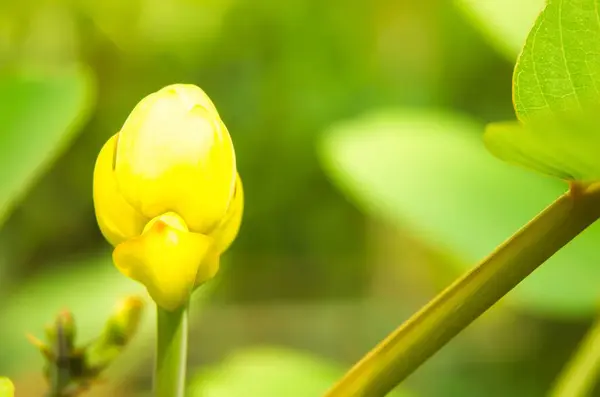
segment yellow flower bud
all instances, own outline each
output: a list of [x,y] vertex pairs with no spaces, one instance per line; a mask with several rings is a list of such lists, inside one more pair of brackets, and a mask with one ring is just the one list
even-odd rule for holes
[[157,304],[172,311],[186,302],[192,290],[215,275],[219,266],[219,257],[231,244],[239,230],[243,209],[243,188],[236,170],[235,155],[230,136],[208,96],[198,87],[191,85],[171,85],[144,98],[134,109],[118,134],[109,139],[100,152],[94,172],[94,201],[97,220],[104,236],[115,248],[113,256],[116,267],[125,275],[144,284]]
[[4,377],[0,377],[0,397],[13,397],[14,395],[14,386],[12,382],[8,378]]
[[119,134],[114,167],[118,186],[124,198],[149,219],[171,211],[180,215],[191,230],[201,233],[207,233],[217,226],[225,215],[234,189],[236,173],[235,155],[229,133],[217,114],[213,104],[200,88],[192,85],[167,86],[142,100],[134,109],[123,126]]

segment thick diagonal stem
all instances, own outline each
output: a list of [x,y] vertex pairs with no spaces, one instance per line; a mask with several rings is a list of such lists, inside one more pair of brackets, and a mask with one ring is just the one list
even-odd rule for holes
[[327,393],[325,397],[377,397],[385,395],[454,337],[488,309],[545,261],[600,217],[600,184],[574,189],[560,197],[535,218],[493,252],[477,266],[446,289],[385,339],[361,360]]

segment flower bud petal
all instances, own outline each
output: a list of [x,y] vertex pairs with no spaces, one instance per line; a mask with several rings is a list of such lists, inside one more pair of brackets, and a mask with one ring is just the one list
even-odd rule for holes
[[174,85],[165,88],[144,98],[134,109],[126,121],[119,135],[116,152],[115,171],[119,189],[127,201],[142,214],[150,219],[170,211],[180,215],[192,231],[207,234],[215,228],[226,214],[233,192],[236,173],[235,153],[229,133],[219,117],[212,103],[201,89],[192,85]]
[[158,305],[168,310],[174,310],[184,304],[189,299],[200,265],[205,259],[213,243],[213,238],[197,233],[189,232],[185,223],[179,216],[173,213],[168,213],[154,219],[147,225],[142,234],[138,237],[130,239],[118,245],[113,252],[113,259],[117,268],[125,275],[145,285],[150,295]]
[[215,249],[221,254],[225,252],[230,246],[236,237],[240,229],[244,206],[244,195],[242,181],[238,174],[236,178],[236,185],[232,201],[226,215],[219,226],[211,235],[215,240]]
[[115,146],[118,134],[114,134],[105,144],[100,152],[95,165],[93,180],[93,198],[96,216],[101,232],[110,243],[115,246],[129,238],[139,235],[148,220],[136,211],[123,197],[118,189],[113,168]]
[[204,91],[198,87],[192,84],[173,84],[163,88],[161,91],[167,91],[174,92],[187,107],[191,108],[197,105],[201,106],[216,117],[220,118],[217,110],[212,101]]
[[199,268],[196,276],[196,280],[194,284],[194,289],[198,287],[215,277],[219,270],[220,266],[220,254],[212,248],[210,252],[209,252]]
[[237,235],[240,228],[244,204],[244,195],[242,183],[238,173],[236,180],[236,185],[233,199],[225,217],[219,226],[211,234],[214,240],[213,246],[199,270],[197,274],[195,286],[197,288],[205,282],[213,278],[219,269],[220,263],[220,257],[229,247]]

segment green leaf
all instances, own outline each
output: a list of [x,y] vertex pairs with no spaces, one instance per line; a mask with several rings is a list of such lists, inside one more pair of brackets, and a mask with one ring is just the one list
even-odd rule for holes
[[545,0],[455,0],[457,5],[473,22],[481,31],[494,47],[512,61],[515,59],[524,46],[527,36],[537,17],[545,5]]
[[524,49],[519,58],[514,74],[514,99],[516,112],[519,119],[524,121],[533,115],[548,112],[566,112],[579,108],[583,103],[595,102],[599,98],[600,76],[600,21],[599,0],[550,0],[548,4],[537,20],[527,39]]
[[[343,374],[343,369],[306,354],[290,350],[277,348],[253,348],[237,352],[220,365],[214,368],[200,372],[193,378],[188,391],[190,397],[232,397],[236,396],[253,397],[317,397],[323,395]],[[408,395],[401,391],[394,391],[389,397],[405,397]]]
[[[592,120],[581,119],[568,122],[561,122],[554,118],[531,123],[505,122],[488,124],[484,137],[484,141],[489,151],[497,157],[509,163],[525,167],[552,176],[571,181],[591,182],[600,180],[600,158],[597,153],[600,146],[600,124]],[[565,131],[574,131],[570,135]]]
[[63,69],[59,72],[44,72],[20,71],[0,75],[0,102],[2,106],[0,113],[0,225],[6,217],[9,210],[48,166],[62,151],[69,143],[89,112],[91,105],[93,90],[92,80],[87,70],[80,67]]
[[600,157],[598,153],[600,142],[598,112],[597,104],[600,100],[600,16],[598,0],[551,0],[537,19],[515,68],[513,93],[517,118],[525,124],[521,127],[505,123],[491,126],[485,138],[488,146],[492,152],[503,160],[530,168],[560,178],[586,182],[600,180]]
[[[469,269],[530,220],[567,189],[565,184],[557,180],[506,165],[489,155],[480,140],[481,126],[467,118],[448,113],[399,110],[372,114],[333,126],[323,142],[321,152],[325,169],[333,179],[358,205],[376,216],[412,228],[416,234],[434,247],[448,250],[462,259],[458,262],[460,272]],[[600,279],[600,251],[597,247],[600,236],[600,224],[593,226],[560,251],[512,292],[507,301],[522,308],[557,316],[588,315],[596,310],[599,294],[596,280]]]

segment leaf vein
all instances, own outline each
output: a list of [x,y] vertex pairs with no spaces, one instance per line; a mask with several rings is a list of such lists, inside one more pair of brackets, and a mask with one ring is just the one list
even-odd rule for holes
[[[571,85],[572,92],[581,107],[582,107],[581,99],[578,94],[575,85],[573,78],[567,59],[565,48],[563,30],[563,21],[562,14],[563,4],[563,0],[558,0],[558,5],[557,9],[558,15],[558,29],[560,45],[559,45],[563,63],[569,84]],[[568,93],[565,93],[565,97],[567,97]]]
[[536,80],[537,86],[539,90],[547,108],[551,108],[545,91],[541,83],[540,77],[537,70],[535,52],[535,45],[537,40],[537,36],[541,28],[545,21],[545,13],[541,13],[541,19],[537,25],[532,33],[531,59],[533,71],[533,74]]

